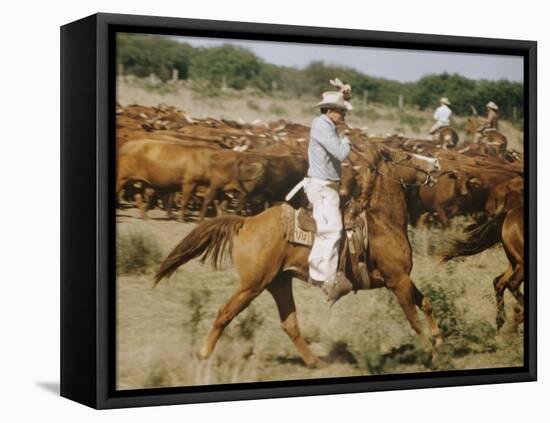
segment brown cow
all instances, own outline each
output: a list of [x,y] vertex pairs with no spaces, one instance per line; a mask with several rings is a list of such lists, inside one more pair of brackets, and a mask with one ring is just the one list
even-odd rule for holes
[[[461,212],[467,213],[480,212],[487,212],[487,203],[490,197],[495,195],[493,193],[500,184],[507,182],[518,176],[518,173],[512,172],[502,169],[498,170],[496,169],[465,166],[464,170],[469,176],[467,184],[470,195],[461,202]],[[489,206],[489,211],[493,209]]]
[[[201,212],[201,220],[204,216],[208,206],[222,191],[238,191],[240,195],[240,205],[237,212],[241,212],[248,198],[260,195],[269,203],[275,203],[283,201],[286,194],[307,174],[307,159],[297,156],[290,156],[270,155],[255,153],[245,153],[233,151],[220,151],[210,156],[210,167],[211,171],[209,180],[210,184],[205,196]],[[301,203],[303,199],[301,196],[294,201]]]
[[[471,138],[472,143],[478,143],[483,147],[487,154],[498,157],[504,158],[507,150],[507,138],[502,133],[495,129],[484,126],[480,127],[481,123],[478,118],[471,117],[467,119],[466,132]],[[477,136],[475,135],[479,133],[479,139],[476,140]]]
[[[187,146],[182,143],[146,139],[127,142],[120,149],[118,153],[116,190],[117,198],[128,183],[138,181],[154,189],[160,194],[166,194],[181,191],[182,195],[181,204],[180,220],[184,219],[186,205],[196,188],[200,184],[208,184],[209,178],[210,157],[220,150],[209,146]],[[146,209],[141,194],[137,193],[135,197],[143,219],[147,218]],[[166,210],[170,217],[170,206]]]
[[492,129],[488,129],[483,131],[479,142],[486,145],[488,149],[489,155],[504,158],[506,155],[508,142],[506,137],[501,132]]
[[468,183],[468,176],[464,172],[456,171],[446,171],[434,176],[437,181],[433,186],[423,185],[414,190],[410,190],[408,197],[408,206],[411,216],[411,223],[423,226],[428,213],[436,213],[443,226],[448,228],[450,219],[458,213],[460,206],[460,202],[469,194]]
[[524,181],[523,177],[519,176],[500,184],[490,192],[486,205],[486,211],[491,215],[495,215],[505,211],[507,211],[519,205],[523,204],[524,194]]

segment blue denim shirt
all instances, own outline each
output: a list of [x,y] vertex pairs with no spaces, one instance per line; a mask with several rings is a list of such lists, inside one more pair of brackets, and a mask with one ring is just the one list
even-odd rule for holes
[[341,162],[349,156],[351,150],[351,146],[346,136],[340,141],[335,125],[326,115],[323,114],[313,119],[310,133],[310,137],[308,151],[308,159],[309,163],[308,176],[328,180],[339,181],[341,176]]

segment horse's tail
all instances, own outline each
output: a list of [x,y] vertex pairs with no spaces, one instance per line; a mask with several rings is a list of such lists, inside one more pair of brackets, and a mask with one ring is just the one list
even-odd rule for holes
[[501,234],[502,226],[506,213],[502,212],[487,221],[468,230],[468,236],[464,239],[452,239],[450,248],[442,254],[442,261],[446,262],[457,257],[475,255],[492,247],[501,240]]
[[245,218],[240,216],[225,216],[216,218],[212,220],[201,223],[186,236],[180,242],[164,260],[154,278],[155,285],[163,278],[168,277],[176,271],[178,267],[199,256],[203,264],[209,256],[214,268],[218,268],[226,255],[232,256],[233,238],[243,226]]

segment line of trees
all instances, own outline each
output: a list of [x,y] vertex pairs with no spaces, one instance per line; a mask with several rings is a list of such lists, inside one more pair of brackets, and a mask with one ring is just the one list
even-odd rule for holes
[[403,96],[404,105],[425,109],[435,108],[441,96],[449,97],[456,115],[470,115],[472,105],[481,113],[485,113],[485,104],[490,100],[496,102],[503,118],[523,118],[523,84],[506,80],[494,81],[469,79],[457,74],[446,74],[428,75],[413,83],[406,83],[370,76],[354,69],[341,66],[330,66],[320,61],[311,63],[303,70],[267,63],[247,49],[230,45],[215,47],[196,47],[161,36],[137,34],[117,34],[117,63],[122,65],[125,73],[145,77],[154,72],[163,81],[171,78],[173,69],[178,69],[179,79],[202,80],[214,88],[224,86],[238,90],[251,87],[270,94],[274,89],[297,96],[318,96],[324,91],[331,90],[327,80],[335,76],[352,85],[356,98],[361,98],[363,92],[368,91],[368,101],[395,106],[399,95]]

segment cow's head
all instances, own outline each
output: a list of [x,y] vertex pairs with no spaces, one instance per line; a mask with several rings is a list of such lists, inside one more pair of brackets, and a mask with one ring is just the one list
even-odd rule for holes
[[456,192],[461,196],[466,196],[470,194],[468,184],[468,180],[467,176],[464,172],[455,170],[448,173],[448,177],[455,181]]
[[264,179],[266,171],[266,165],[265,160],[249,158],[241,159],[237,164],[237,179],[244,189],[245,191],[250,192],[257,188],[258,184]]
[[469,191],[474,191],[478,190],[483,187],[483,182],[479,177],[475,176],[471,176],[467,178],[466,184]]

